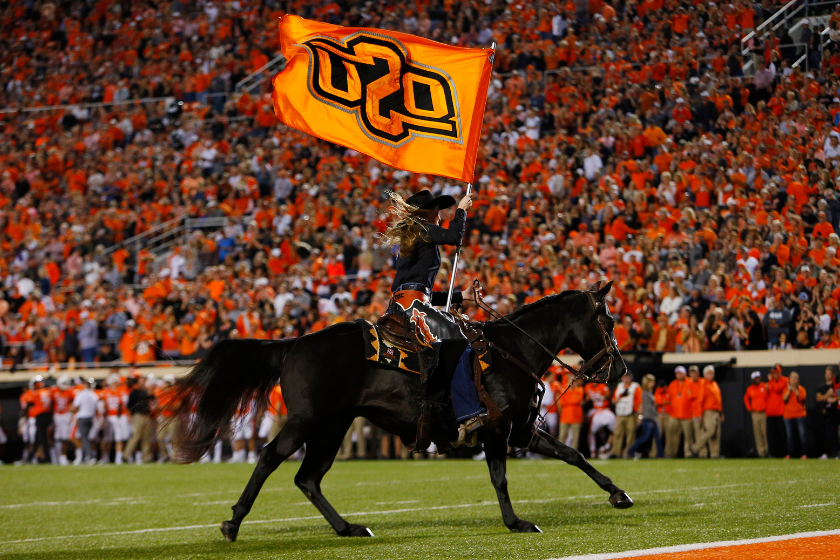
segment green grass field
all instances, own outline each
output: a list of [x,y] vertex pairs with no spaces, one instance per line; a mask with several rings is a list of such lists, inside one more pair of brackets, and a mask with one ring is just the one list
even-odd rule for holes
[[338,538],[292,482],[298,463],[286,463],[270,478],[234,544],[226,543],[218,529],[250,476],[251,465],[172,465],[63,467],[0,467],[0,559],[295,558],[365,559],[370,558],[496,558],[545,559],[577,554],[620,551],[688,543],[760,537],[840,528],[840,465],[837,461],[719,460],[598,461],[594,464],[634,498],[636,506],[622,512],[609,506],[606,494],[575,468],[551,460],[515,460],[508,463],[509,488],[518,516],[537,523],[545,534],[511,534],[502,523],[496,498],[483,461],[338,462],[324,480],[323,490],[336,508],[352,522],[368,525],[376,536],[370,539]]

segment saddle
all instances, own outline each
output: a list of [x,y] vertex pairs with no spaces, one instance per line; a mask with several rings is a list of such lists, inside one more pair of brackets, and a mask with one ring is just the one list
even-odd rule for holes
[[[424,352],[428,347],[404,316],[398,313],[383,315],[375,324],[363,319],[356,320],[362,327],[366,359],[403,371],[423,376],[430,368],[426,367],[426,362],[429,358],[428,352]],[[492,362],[488,344],[479,325],[468,321],[464,316],[454,313],[453,317],[467,338],[473,353],[473,379],[480,400],[488,411],[483,423],[485,427],[494,427],[501,417],[501,410],[485,388],[483,379],[492,372]],[[418,434],[427,433],[428,427],[418,426]],[[421,416],[420,423],[429,421]]]

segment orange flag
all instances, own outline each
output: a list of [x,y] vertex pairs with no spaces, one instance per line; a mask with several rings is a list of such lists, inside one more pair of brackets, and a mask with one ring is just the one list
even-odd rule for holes
[[492,64],[493,50],[454,47],[406,34],[375,29],[343,27],[286,15],[279,22],[282,50],[288,65],[272,79],[275,114],[284,124],[325,140],[362,152],[388,165],[408,171],[435,174],[472,182]]

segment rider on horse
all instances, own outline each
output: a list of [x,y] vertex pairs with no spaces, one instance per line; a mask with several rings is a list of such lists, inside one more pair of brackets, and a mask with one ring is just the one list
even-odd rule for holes
[[[438,245],[460,246],[465,231],[466,211],[473,205],[469,195],[462,198],[447,229],[440,226],[440,211],[453,206],[456,199],[447,195],[435,197],[430,191],[424,190],[404,200],[395,193],[389,193],[392,200],[391,212],[395,219],[383,236],[385,242],[400,246],[393,286],[387,314],[401,314],[424,348],[424,401],[419,422],[417,450],[428,447],[430,422],[429,403],[430,372],[437,367],[446,375],[454,370],[449,388],[456,419],[460,424],[457,445],[466,443],[475,444],[475,431],[482,426],[483,409],[473,380],[469,341],[448,312],[437,309],[432,305],[445,305],[448,293],[431,291],[442,262]],[[456,305],[475,298],[470,294],[455,292],[451,300]]]

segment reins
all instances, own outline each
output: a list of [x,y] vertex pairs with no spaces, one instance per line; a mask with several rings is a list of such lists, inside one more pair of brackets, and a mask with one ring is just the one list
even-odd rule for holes
[[[480,281],[475,279],[471,287],[476,305],[497,320],[501,320],[512,326],[541,348],[549,357],[574,375],[564,391],[555,400],[550,408],[554,408],[561,398],[569,390],[577,379],[581,378],[587,381],[604,382],[597,378],[597,375],[606,369],[606,380],[608,380],[615,361],[616,348],[612,340],[607,333],[603,318],[598,315],[597,320],[602,333],[605,345],[595,356],[584,362],[580,369],[576,369],[562,361],[551,350],[505,316],[497,312],[485,303],[480,293],[481,285]],[[488,340],[489,347],[495,348],[503,358],[510,361],[537,380],[540,388],[539,406],[541,407],[545,386],[541,378],[519,360],[503,349]],[[596,371],[594,378],[586,373],[606,354],[610,357],[607,363]],[[601,302],[596,302],[591,292],[587,291],[588,296],[597,313]],[[540,418],[544,421],[540,413]]]

